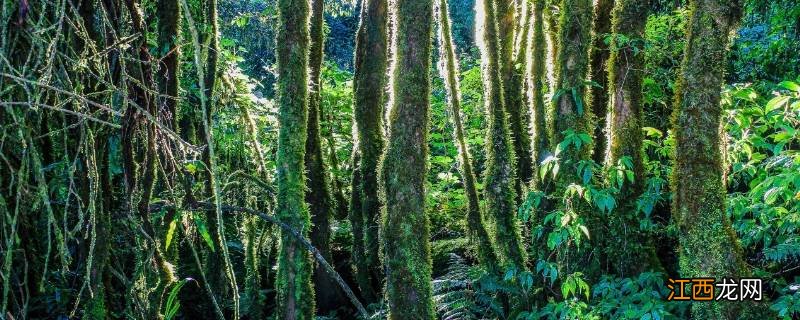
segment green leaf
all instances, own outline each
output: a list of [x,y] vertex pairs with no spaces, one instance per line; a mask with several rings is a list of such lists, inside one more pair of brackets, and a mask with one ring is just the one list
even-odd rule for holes
[[205,223],[199,216],[195,215],[194,217],[194,221],[202,238],[204,239],[207,245],[208,245],[212,252],[215,252],[215,249],[213,241],[208,229]]
[[166,234],[165,245],[165,250],[169,248],[173,238],[176,228],[177,224],[177,220],[173,219],[169,224],[169,226]]
[[790,97],[786,96],[779,96],[772,99],[767,103],[765,108],[767,112],[770,112],[782,107],[789,101]]
[[176,283],[170,291],[165,304],[165,313],[164,311],[165,320],[170,320],[175,317],[180,306],[180,302],[177,298],[177,295],[182,287],[186,285],[190,281],[195,281],[191,278],[186,278]]
[[583,225],[578,226],[578,228],[586,235],[587,239],[590,239],[590,236],[589,231],[587,227]]
[[800,84],[796,83],[797,82],[790,81],[786,80],[788,81],[783,81],[779,83],[779,87],[780,86],[789,90],[800,93]]
[[577,89],[572,87],[571,91],[575,104],[576,102],[576,107],[578,115],[583,115],[584,108],[582,98],[578,96]]

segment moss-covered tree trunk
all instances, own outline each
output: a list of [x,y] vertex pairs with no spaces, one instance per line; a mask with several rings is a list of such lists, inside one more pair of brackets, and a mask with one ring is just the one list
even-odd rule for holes
[[485,197],[489,215],[493,218],[495,226],[495,243],[505,264],[514,266],[520,270],[525,269],[526,257],[524,248],[522,244],[516,212],[514,153],[505,112],[500,69],[498,62],[499,49],[497,42],[497,27],[495,15],[495,9],[491,0],[481,0],[476,2],[476,20],[477,32],[481,37],[482,73],[484,93],[484,103],[487,114],[488,128],[488,137],[486,145],[486,153],[487,157],[485,179]]
[[611,20],[612,10],[615,5],[615,0],[598,0],[595,6],[594,14],[592,47],[590,65],[591,80],[598,85],[589,87],[589,94],[592,111],[596,118],[596,124],[592,133],[594,138],[594,150],[592,156],[596,163],[602,163],[605,159],[607,137],[605,132],[608,103],[609,99],[608,94],[608,77],[606,73],[609,56],[609,47],[605,41],[606,35],[611,32]]
[[[334,201],[331,193],[328,174],[323,155],[320,127],[321,91],[320,74],[322,65],[324,40],[323,29],[324,20],[322,0],[312,0],[311,5],[310,33],[309,80],[307,134],[305,149],[305,168],[307,172],[306,184],[308,191],[305,196],[309,206],[312,226],[310,236],[311,243],[322,253],[326,260],[331,261],[330,234],[331,236],[330,221],[334,213]],[[344,295],[340,293],[338,285],[322,266],[317,263],[314,270],[313,281],[315,288],[315,297],[319,314],[325,314],[348,302],[341,299]]]
[[[527,56],[525,52],[524,41],[520,41],[521,46],[516,46],[515,40],[519,37],[527,37],[527,27],[524,23],[527,17],[527,4],[523,5],[523,11],[517,13],[517,6],[513,0],[495,0],[495,10],[497,22],[497,30],[498,62],[501,85],[497,87],[503,91],[503,104],[507,119],[509,133],[514,151],[514,161],[516,178],[515,185],[516,196],[520,197],[523,190],[522,186],[532,178],[532,162],[527,104],[525,106],[523,87],[524,67]],[[522,23],[517,23],[518,19]]]
[[[554,147],[564,141],[568,133],[591,135],[593,131],[591,110],[586,102],[586,80],[588,76],[589,56],[591,42],[592,0],[561,0],[560,23],[558,30],[558,56],[555,62],[557,74],[554,96],[554,131],[551,140]],[[584,141],[578,149],[576,144],[571,144],[558,155],[558,165],[563,169],[558,173],[554,188],[555,195],[562,196],[569,185],[581,183],[580,178],[575,169],[580,161],[589,159],[592,147]],[[595,276],[598,269],[596,263],[597,255],[591,254],[587,245],[577,246],[576,242],[559,249],[557,255],[560,271],[565,274],[580,270],[590,277]],[[559,210],[579,215],[592,233],[599,229],[600,218],[593,214],[591,209],[579,199],[562,199]]]
[[161,110],[160,115],[168,115],[167,120],[169,127],[173,129],[177,128],[177,112],[179,84],[178,79],[180,52],[180,33],[181,13],[178,0],[159,0],[157,3],[158,25],[158,40],[159,48],[158,52],[161,63],[156,75],[158,83],[159,93],[167,96],[159,98]]
[[[150,217],[149,207],[155,181],[157,156],[156,147],[156,125],[145,120],[142,114],[142,110],[152,115],[157,113],[157,101],[152,94],[155,90],[155,85],[151,63],[156,60],[151,56],[146,42],[143,38],[136,44],[134,51],[140,62],[130,65],[130,72],[133,76],[129,84],[131,88],[129,92],[131,99],[140,107],[129,106],[125,111],[121,133],[123,171],[126,190],[130,196],[129,208],[132,212],[136,212],[146,236],[148,245],[152,248],[153,255],[160,281],[152,294],[152,300],[148,316],[161,319],[162,294],[167,285],[175,281],[173,273],[162,252],[159,241]],[[140,7],[140,3],[135,0],[126,0],[125,5],[130,15],[134,32],[145,33],[145,24]]]
[[[207,196],[211,198],[211,203],[217,203],[217,190],[214,163],[217,159],[212,159],[214,147],[211,127],[213,123],[212,115],[215,111],[214,91],[218,76],[219,44],[218,15],[218,0],[208,0],[204,5],[203,16],[205,20],[203,32],[201,32],[203,44],[209,46],[205,49],[195,48],[206,54],[203,75],[201,90],[204,102],[201,106],[202,117],[199,124],[193,125],[198,131],[198,135],[206,145],[202,152],[201,159],[206,169],[202,171],[205,179],[205,191]],[[209,229],[215,234],[212,238],[215,248],[221,249],[210,252],[207,257],[207,263],[209,271],[207,278],[215,292],[222,297],[231,298],[235,301],[233,308],[234,314],[238,314],[238,296],[235,278],[226,243],[224,218],[220,212],[209,213],[206,217]],[[203,68],[199,64],[196,68]]]
[[[546,23],[545,32],[547,34],[548,44],[548,62],[547,64],[549,77],[548,82],[551,95],[556,91],[556,84],[558,76],[558,70],[556,64],[559,54],[559,43],[558,39],[559,31],[559,7],[561,0],[545,0],[547,4],[545,8],[544,19]],[[548,108],[549,121],[554,122],[554,117],[552,108]],[[554,130],[554,124],[550,123],[548,130],[548,134],[552,137]]]
[[458,64],[451,35],[451,28],[447,0],[438,0],[437,11],[440,25],[439,32],[439,43],[440,61],[443,65],[440,69],[445,82],[449,109],[454,128],[454,137],[458,152],[460,169],[465,193],[467,197],[467,207],[466,224],[471,240],[476,242],[477,255],[481,264],[491,270],[498,270],[498,261],[483,219],[482,211],[480,206],[474,171],[472,167],[468,145],[465,140],[465,136],[461,116],[461,105],[460,88],[457,68]]
[[363,264],[366,269],[357,269],[357,273],[366,273],[370,283],[369,288],[360,288],[365,299],[370,302],[376,301],[382,286],[383,273],[380,264],[378,235],[381,203],[378,193],[378,162],[385,146],[384,135],[384,86],[386,82],[388,4],[387,0],[366,0],[362,6],[361,21],[356,37],[354,85],[355,116],[358,138],[358,148],[360,152],[361,197],[362,235],[354,234],[354,237],[362,237],[364,246]]
[[[277,168],[276,182],[278,188],[276,210],[277,217],[299,231],[301,235],[308,236],[310,225],[308,208],[305,202],[305,176],[304,157],[307,132],[308,78],[309,38],[309,6],[308,1],[278,0],[279,26],[277,37],[278,90],[279,118],[280,126],[278,139]],[[315,307],[313,290],[311,284],[313,268],[310,254],[287,232],[281,230],[281,245],[278,259],[277,292],[277,305],[276,314],[279,319],[313,319]]]
[[531,46],[531,56],[529,78],[529,91],[530,95],[529,99],[531,106],[532,118],[532,149],[533,165],[532,167],[534,183],[532,185],[534,189],[542,188],[538,180],[539,163],[544,160],[549,151],[550,147],[549,136],[547,132],[547,109],[545,101],[545,96],[549,90],[547,83],[547,71],[546,67],[547,59],[547,46],[544,27],[544,20],[545,0],[534,0],[532,4],[533,8],[532,23]]
[[349,200],[348,219],[350,222],[353,235],[353,240],[351,248],[351,253],[354,270],[354,276],[362,298],[367,301],[375,301],[377,297],[370,284],[368,272],[359,272],[359,270],[367,270],[364,254],[364,242],[363,233],[363,213],[361,209],[362,200],[360,201],[362,178],[361,180],[360,159],[360,153],[356,146],[353,151],[351,162],[352,168],[350,202]]
[[389,120],[389,142],[381,166],[381,185],[385,201],[381,227],[383,256],[386,273],[386,294],[389,310],[388,319],[408,320],[419,319],[429,320],[434,318],[431,281],[430,230],[429,219],[425,211],[425,181],[427,170],[429,118],[430,108],[430,79],[432,12],[433,6],[432,0],[395,0],[395,37],[393,45],[393,65],[391,71],[391,108]]
[[[742,258],[742,251],[725,210],[726,190],[722,175],[724,162],[721,153],[720,123],[722,110],[720,106],[720,88],[723,81],[730,33],[738,22],[741,2],[726,0],[690,0],[689,22],[687,26],[687,43],[675,93],[673,125],[676,144],[674,168],[672,173],[673,207],[673,216],[678,225],[680,245],[679,252],[679,269],[682,277],[713,277],[718,278],[747,276],[747,270]],[[692,317],[696,319],[737,319],[741,310],[741,303],[707,303],[697,302],[692,305]]]
[[629,157],[633,165],[634,182],[625,181],[617,200],[618,208],[608,220],[607,234],[603,236],[603,248],[606,262],[618,276],[629,277],[659,265],[651,240],[639,230],[638,214],[636,201],[643,191],[645,175],[643,162],[642,147],[644,136],[642,130],[643,113],[642,104],[642,83],[644,75],[644,33],[650,4],[650,0],[617,0],[613,10],[612,38],[608,63],[609,109],[607,165],[615,165],[624,157]]
[[[558,56],[556,62],[557,73],[556,84],[555,115],[554,120],[555,136],[552,140],[554,144],[559,143],[564,139],[563,131],[570,130],[575,132],[591,134],[593,130],[591,119],[591,111],[585,102],[586,94],[586,81],[588,74],[589,52],[591,41],[590,29],[592,21],[592,0],[562,0],[560,7],[560,21],[558,29]],[[567,153],[568,160],[576,161],[587,157],[589,148],[583,148],[584,152],[578,153],[573,150]],[[574,175],[565,174],[561,177],[573,177]]]

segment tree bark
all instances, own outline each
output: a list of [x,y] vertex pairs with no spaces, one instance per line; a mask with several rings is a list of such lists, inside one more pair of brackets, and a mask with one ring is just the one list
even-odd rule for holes
[[[518,34],[526,38],[527,25],[523,24],[518,25],[517,21],[523,15],[528,15],[527,11],[517,13],[515,2],[511,0],[495,0],[495,7],[498,29],[498,60],[501,82],[498,88],[503,91],[503,104],[507,119],[510,136],[514,150],[514,162],[516,178],[515,183],[516,196],[515,201],[519,200],[523,191],[522,186],[532,178],[532,164],[527,106],[525,104],[523,98],[523,76],[524,68],[519,66],[524,66],[526,58],[524,45],[520,45],[516,51],[515,40]],[[527,3],[523,7],[528,8]]]
[[[555,131],[555,137],[550,140],[555,144],[560,143],[564,138],[564,131],[571,130],[577,133],[592,133],[591,111],[585,102],[586,92],[585,80],[588,75],[588,67],[590,43],[590,31],[592,12],[592,0],[562,0],[561,5],[559,33],[558,35],[559,51],[556,67],[558,71],[556,84],[555,117],[554,121]],[[571,148],[563,160],[570,160],[574,161],[587,158],[589,148],[584,148],[580,153]],[[560,177],[572,177],[576,175],[565,174]]]
[[427,167],[430,102],[430,77],[432,13],[432,0],[396,0],[394,13],[395,35],[393,54],[394,63],[391,73],[391,95],[392,107],[390,113],[389,143],[382,161],[381,179],[385,204],[382,220],[383,254],[386,273],[386,295],[388,299],[388,319],[433,319],[435,315],[433,307],[431,278],[430,231],[429,219],[425,211],[425,183]]
[[534,0],[533,4],[532,50],[531,54],[532,58],[530,69],[530,101],[532,105],[532,135],[533,141],[532,146],[533,166],[532,164],[533,178],[533,188],[538,189],[542,188],[538,178],[539,165],[546,157],[550,149],[550,143],[547,131],[547,109],[544,98],[549,89],[547,85],[547,71],[546,67],[547,53],[547,45],[545,37],[544,20],[545,0]]
[[165,116],[169,128],[173,129],[177,128],[177,113],[179,85],[178,79],[180,54],[180,35],[181,11],[177,0],[159,0],[157,3],[158,25],[158,39],[160,60],[161,62],[156,75],[158,83],[159,93],[166,95],[168,97],[160,97],[159,102],[162,109],[160,114]]

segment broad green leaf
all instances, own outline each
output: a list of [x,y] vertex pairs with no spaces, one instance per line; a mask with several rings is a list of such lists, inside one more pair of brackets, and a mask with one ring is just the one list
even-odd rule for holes
[[199,216],[195,215],[194,217],[194,221],[196,225],[201,236],[204,240],[211,250],[214,253],[215,249],[213,241],[206,224],[205,223]]
[[173,239],[177,224],[177,220],[173,219],[169,224],[169,226],[166,234],[165,245],[165,249],[169,249],[170,246]]

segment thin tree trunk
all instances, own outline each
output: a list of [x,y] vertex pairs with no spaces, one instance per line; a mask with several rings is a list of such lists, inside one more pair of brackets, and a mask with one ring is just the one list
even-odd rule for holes
[[159,113],[166,116],[168,127],[172,129],[177,128],[177,113],[179,84],[178,80],[180,53],[180,33],[181,13],[179,4],[177,0],[159,0],[157,3],[158,25],[158,40],[159,48],[158,53],[161,57],[157,75],[159,93],[168,96],[159,98],[161,110],[163,111]]
[[386,81],[388,5],[387,0],[366,0],[362,6],[361,21],[356,37],[354,87],[354,110],[360,156],[361,193],[362,227],[363,236],[355,233],[353,237],[362,237],[364,245],[364,263],[366,270],[358,269],[356,273],[367,273],[370,283],[370,288],[360,288],[367,302],[375,302],[382,287],[383,272],[380,265],[378,232],[381,203],[378,193],[378,163],[384,148],[384,85]]
[[547,57],[547,45],[545,37],[544,22],[544,18],[545,0],[534,0],[533,4],[533,11],[532,54],[531,52],[532,59],[530,69],[530,99],[532,106],[532,133],[533,141],[532,146],[533,164],[532,168],[533,174],[533,188],[538,189],[542,188],[538,178],[539,165],[546,157],[550,149],[550,143],[547,131],[547,119],[545,99],[545,94],[548,92],[546,63]]
[[598,0],[594,12],[592,49],[590,58],[591,80],[599,85],[589,87],[589,101],[594,114],[596,118],[596,123],[593,134],[595,144],[594,148],[593,157],[596,163],[603,163],[606,157],[607,139],[605,130],[606,126],[606,118],[609,98],[607,69],[606,65],[609,58],[609,47],[605,41],[605,36],[611,32],[611,14],[615,0]]
[[[323,58],[324,37],[323,32],[323,5],[322,0],[313,0],[311,3],[309,73],[309,82],[307,136],[305,147],[305,168],[307,172],[306,186],[308,190],[305,196],[310,209],[311,220],[312,224],[310,238],[312,245],[318,249],[326,260],[331,261],[330,234],[330,221],[334,211],[334,203],[330,189],[328,172],[324,160],[320,130],[321,89],[320,76]],[[321,265],[317,264],[314,271],[315,298],[319,314],[325,315],[347,302],[342,299],[343,295],[339,292],[338,287]]]
[[447,93],[449,110],[454,127],[454,138],[459,151],[459,161],[464,189],[467,196],[467,213],[466,218],[470,239],[477,242],[477,251],[480,263],[491,270],[499,270],[498,261],[484,222],[479,200],[474,171],[471,164],[468,145],[465,141],[465,136],[461,119],[461,108],[460,87],[457,70],[458,62],[454,51],[454,45],[452,40],[450,22],[447,0],[439,0],[437,8],[440,24],[439,33],[440,61],[443,65],[440,70],[444,79]]
[[515,180],[516,202],[523,191],[522,186],[532,178],[532,162],[530,146],[529,125],[527,119],[527,107],[524,103],[523,97],[522,78],[523,68],[517,68],[525,65],[524,45],[520,47],[523,55],[519,56],[515,44],[515,40],[518,34],[518,29],[525,30],[524,24],[518,25],[517,21],[520,15],[527,15],[527,12],[517,13],[516,3],[512,0],[494,0],[497,23],[497,32],[498,62],[501,84],[497,89],[503,91],[503,106],[506,114],[509,133],[514,151]]
[[[301,232],[303,237],[307,237],[310,226],[309,214],[305,200],[305,179],[304,156],[305,152],[308,96],[309,20],[309,6],[308,1],[278,0],[279,26],[277,38],[278,86],[279,120],[281,125],[279,130],[276,179],[278,190],[276,211],[278,218]],[[277,289],[277,315],[279,319],[313,319],[315,307],[313,290],[311,283],[313,269],[311,257],[290,234],[281,230],[281,244],[278,262]]]
[[352,168],[350,203],[348,214],[348,218],[351,223],[351,227],[353,235],[353,241],[351,249],[353,264],[355,270],[354,275],[362,297],[366,301],[376,301],[378,297],[371,287],[368,272],[358,272],[358,270],[367,270],[364,254],[364,237],[359,235],[363,235],[364,220],[361,208],[362,201],[360,201],[361,187],[360,153],[358,149],[354,149],[352,159]]
[[389,143],[382,162],[381,177],[385,206],[381,233],[383,237],[383,256],[386,273],[386,295],[388,299],[388,319],[433,319],[435,315],[433,307],[431,278],[430,231],[429,219],[425,211],[425,185],[428,150],[427,138],[429,129],[430,97],[430,79],[432,12],[432,0],[396,0],[395,18],[395,35],[393,53],[394,64],[391,73],[391,95],[392,106],[390,114]]
[[485,194],[489,215],[493,218],[495,225],[495,243],[505,264],[514,266],[520,270],[524,270],[526,263],[525,251],[522,244],[519,226],[516,216],[515,176],[513,158],[514,153],[504,109],[502,85],[498,60],[497,31],[495,20],[494,8],[491,0],[481,0],[476,2],[477,19],[476,24],[481,35],[482,75],[483,80],[485,109],[488,114],[488,137],[486,145],[486,153]]
[[[150,54],[146,41],[143,37],[135,49],[140,62],[132,66],[131,71],[136,80],[129,84],[133,102],[138,106],[129,105],[124,115],[121,136],[123,170],[128,194],[138,196],[138,201],[130,209],[136,211],[141,222],[144,232],[149,244],[153,249],[154,258],[161,281],[154,293],[156,302],[149,312],[151,316],[158,318],[162,317],[161,312],[162,299],[161,295],[166,286],[175,281],[172,271],[165,259],[156,236],[155,229],[150,221],[149,204],[155,180],[156,146],[156,125],[142,120],[140,108],[152,115],[157,113],[156,100],[151,94],[154,84],[151,64],[154,60]],[[137,0],[127,0],[125,4],[130,14],[134,31],[145,35],[144,20]],[[136,158],[136,153],[140,152],[143,146],[144,160],[139,163]],[[134,141],[141,141],[144,146],[135,145]],[[137,197],[131,197],[132,203]]]

